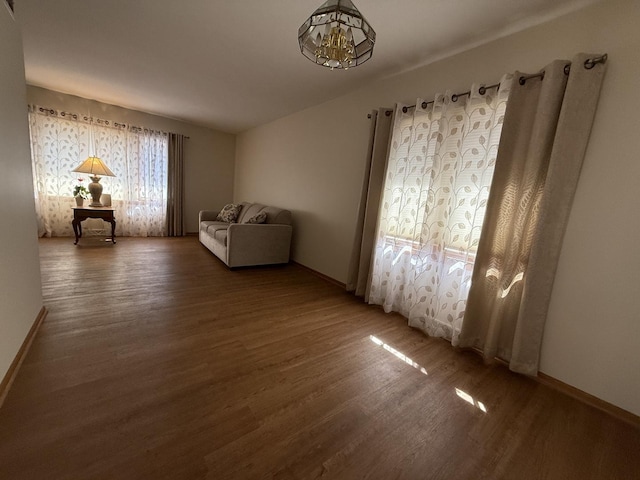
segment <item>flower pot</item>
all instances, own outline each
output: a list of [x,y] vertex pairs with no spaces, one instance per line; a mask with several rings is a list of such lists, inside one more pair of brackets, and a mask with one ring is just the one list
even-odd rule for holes
[[78,207],[82,207],[83,206],[83,202],[84,200],[82,196],[75,196],[76,204]]

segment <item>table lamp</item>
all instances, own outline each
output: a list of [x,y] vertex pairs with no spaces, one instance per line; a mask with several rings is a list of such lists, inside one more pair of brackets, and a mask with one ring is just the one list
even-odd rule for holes
[[92,182],[87,186],[92,198],[91,207],[103,207],[100,198],[104,187],[99,183],[100,179],[100,175],[105,176],[111,176],[115,177],[115,174],[104,164],[102,160],[94,156],[90,156],[81,164],[73,170],[73,172],[90,174]]

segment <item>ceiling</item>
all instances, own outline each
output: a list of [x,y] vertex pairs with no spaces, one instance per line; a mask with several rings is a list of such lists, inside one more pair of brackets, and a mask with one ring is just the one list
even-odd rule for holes
[[16,18],[22,28],[27,83],[107,103],[173,118],[231,133],[236,133],[343,95],[369,82],[405,71],[581,8],[595,0],[356,0],[356,5],[378,34],[373,59],[356,68],[330,71],[309,61],[300,54],[297,39],[297,29],[323,1],[314,0],[15,0]]

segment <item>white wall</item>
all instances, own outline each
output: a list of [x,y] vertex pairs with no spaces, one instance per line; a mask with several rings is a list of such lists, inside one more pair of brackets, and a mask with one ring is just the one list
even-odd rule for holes
[[533,73],[555,58],[570,58],[577,52],[608,53],[610,59],[595,124],[567,232],[553,294],[542,352],[541,371],[551,376],[634,413],[640,415],[640,254],[635,244],[640,238],[638,183],[640,176],[640,144],[639,125],[640,31],[636,25],[640,15],[640,3],[636,0],[610,0],[421,68],[366,86],[359,91],[240,134],[237,143],[234,200],[258,201],[292,209],[296,226],[292,259],[345,283],[364,166],[369,127],[366,115],[373,108],[391,106],[396,102],[413,102],[417,96],[429,97],[442,90],[465,91],[472,82],[496,83],[503,73],[520,70]]
[[89,113],[95,117],[187,135],[191,138],[185,141],[185,224],[187,232],[194,233],[198,231],[198,211],[204,209],[219,209],[232,200],[235,150],[235,135],[221,132],[172,119],[149,114],[57,92],[38,87],[28,86],[27,95],[29,103],[60,110],[82,114]]
[[23,55],[20,32],[4,2],[0,2],[0,166],[2,170],[0,177],[0,250],[0,380],[4,377],[43,305],[40,278],[40,271],[30,157]]

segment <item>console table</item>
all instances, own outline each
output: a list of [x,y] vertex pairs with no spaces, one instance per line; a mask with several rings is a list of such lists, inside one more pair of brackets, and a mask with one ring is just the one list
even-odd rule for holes
[[111,224],[111,239],[114,245],[116,243],[115,234],[116,222],[114,216],[114,207],[88,207],[72,207],[74,212],[74,217],[72,221],[72,224],[75,236],[75,240],[74,245],[77,245],[79,240],[82,236],[82,229],[81,222],[89,218],[98,218]]

